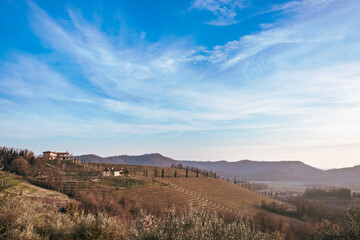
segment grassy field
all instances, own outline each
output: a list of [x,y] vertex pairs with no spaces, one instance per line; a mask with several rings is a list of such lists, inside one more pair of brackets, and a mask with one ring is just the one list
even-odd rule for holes
[[0,192],[1,195],[8,194],[14,196],[22,196],[20,197],[31,199],[31,200],[46,203],[50,203],[54,205],[60,206],[64,206],[72,200],[64,194],[54,191],[39,187],[29,183],[20,176],[0,171],[0,176],[8,181],[9,184],[7,188]]

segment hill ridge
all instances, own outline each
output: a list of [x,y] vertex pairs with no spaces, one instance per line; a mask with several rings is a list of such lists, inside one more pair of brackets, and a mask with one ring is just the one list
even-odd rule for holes
[[313,167],[298,160],[274,161],[256,161],[247,159],[231,162],[225,160],[215,161],[202,161],[180,160],[176,160],[158,153],[150,153],[141,155],[122,155],[106,157],[101,157],[94,154],[81,155],[76,157],[79,160],[87,162],[138,165],[164,167],[181,164],[184,166],[188,166],[215,172],[220,176],[227,178],[233,178],[233,177],[256,181],[278,181],[294,182],[299,181],[304,182],[333,184],[346,183],[360,183],[360,169],[359,165],[353,167],[323,170],[318,168]]

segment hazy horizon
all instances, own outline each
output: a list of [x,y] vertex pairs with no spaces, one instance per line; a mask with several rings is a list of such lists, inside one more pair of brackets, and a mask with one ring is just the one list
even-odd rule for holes
[[[238,159],[211,159],[213,160],[205,159],[196,159],[190,158],[186,159],[182,158],[175,158],[170,155],[168,155],[158,152],[137,153],[131,154],[125,153],[111,154],[113,155],[105,154],[103,155],[90,152],[86,152],[80,153],[75,154],[71,152],[68,153],[74,156],[95,155],[104,158],[120,156],[139,156],[155,154],[159,154],[165,157],[170,158],[177,161],[186,161],[207,162],[220,162],[218,161],[235,162],[242,161],[246,160],[258,162],[303,162],[303,163],[316,168],[323,170],[336,169],[341,168],[354,167],[358,165],[353,165],[338,167],[329,168],[319,167],[315,166],[310,163],[306,163],[300,160],[292,159],[272,159],[268,160],[258,159],[250,159],[246,158]],[[42,152],[35,152],[33,153],[37,156],[42,156]],[[52,150],[45,150],[48,151],[54,151]],[[64,152],[62,151],[56,151],[59,152]]]
[[76,155],[90,153],[105,156],[126,154],[133,155],[156,152],[175,159],[213,161],[220,160],[235,161],[244,159],[267,161],[296,160],[321,169],[351,167],[360,164],[360,94],[360,34],[358,30],[360,23],[360,2],[355,0],[302,0],[294,1],[282,0],[260,1],[249,0],[127,1],[85,2],[69,0],[61,1],[0,1],[0,146],[27,148],[38,154],[45,150],[68,151]]

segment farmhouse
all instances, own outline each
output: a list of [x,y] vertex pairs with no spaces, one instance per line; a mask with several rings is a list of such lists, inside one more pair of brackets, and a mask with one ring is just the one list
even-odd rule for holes
[[102,175],[105,176],[124,176],[125,171],[124,170],[121,166],[120,170],[116,170],[112,167],[111,169],[107,168],[104,170]]
[[62,152],[48,151],[44,151],[43,154],[43,158],[47,160],[53,160],[57,159],[64,160],[68,160],[69,158],[69,153],[67,152]]

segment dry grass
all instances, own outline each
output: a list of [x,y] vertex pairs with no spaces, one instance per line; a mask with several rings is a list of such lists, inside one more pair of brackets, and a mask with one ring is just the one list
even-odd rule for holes
[[192,192],[203,196],[210,200],[212,200],[230,207],[236,210],[243,215],[254,215],[261,211],[260,209],[262,201],[271,202],[273,200],[249,190],[245,189],[223,180],[211,178],[168,178],[162,180],[180,188],[186,189]]
[[38,202],[51,203],[57,206],[63,206],[67,204],[71,201],[67,195],[54,191],[39,187],[29,183],[21,178],[23,177],[17,175],[8,173],[0,172],[0,174],[7,174],[14,184],[10,188],[3,192],[1,192],[1,195],[6,193],[15,196],[17,195],[26,198],[34,200]]
[[177,210],[185,210],[189,203],[192,203],[193,206],[198,206],[205,202],[196,196],[194,196],[174,189],[167,186],[153,185],[148,187],[119,190],[113,192],[118,196],[122,196],[128,199],[132,200],[141,206],[141,208],[148,209],[151,211],[157,211],[164,212],[171,207],[175,206]]

